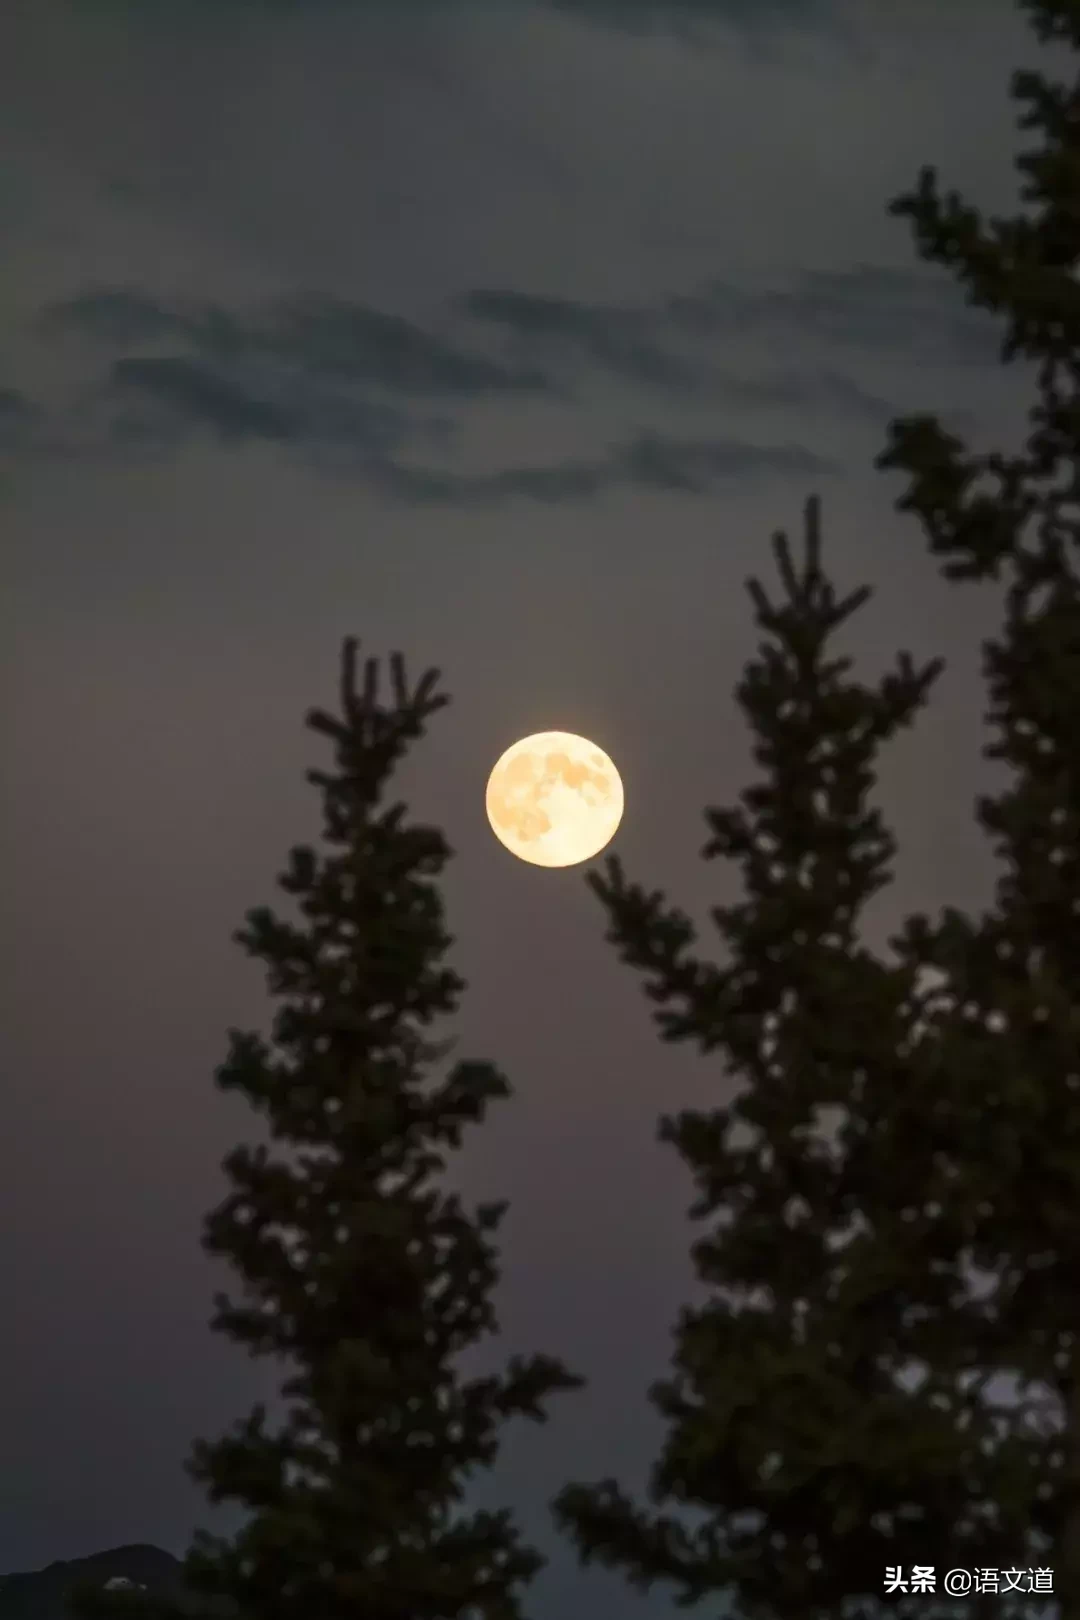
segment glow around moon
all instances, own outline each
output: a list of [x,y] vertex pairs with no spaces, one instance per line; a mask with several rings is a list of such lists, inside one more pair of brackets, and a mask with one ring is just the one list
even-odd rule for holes
[[531,864],[554,868],[570,866],[592,858],[609,843],[621,822],[624,805],[623,785],[611,758],[593,743],[577,735],[556,731],[534,734],[510,746],[497,761],[486,786],[486,811],[493,831],[510,853]]

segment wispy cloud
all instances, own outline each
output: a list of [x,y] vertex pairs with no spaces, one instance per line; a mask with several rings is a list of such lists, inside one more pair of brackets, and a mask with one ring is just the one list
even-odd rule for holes
[[838,8],[833,0],[539,0],[542,4],[582,21],[628,32],[651,32],[672,31],[697,42],[707,37],[707,30],[718,25],[754,33],[780,26],[805,28],[832,24]]
[[[606,373],[647,391],[689,404],[808,410],[881,428],[903,410],[896,400],[860,380],[859,372],[880,370],[879,362],[907,362],[913,357],[962,366],[991,363],[998,357],[994,333],[984,316],[957,305],[951,285],[924,273],[860,266],[833,272],[806,271],[781,284],[741,285],[716,279],[694,290],[648,303],[609,304],[543,296],[515,289],[475,288],[457,301],[462,316],[503,333],[504,351],[563,375],[567,367]],[[750,360],[741,370],[731,363],[731,353],[750,345]],[[780,351],[793,357],[779,368],[759,357]]]
[[727,397],[744,401],[749,405],[826,409],[837,414],[854,416],[883,426],[900,413],[894,403],[833,368],[808,368],[788,368],[766,372],[758,377],[743,377],[725,373],[722,378],[722,390]]
[[[676,383],[706,374],[701,345],[717,339],[783,332],[866,350],[931,353],[960,361],[984,361],[997,357],[989,324],[984,317],[957,304],[954,288],[941,277],[874,266],[855,266],[841,271],[804,271],[783,285],[746,286],[716,279],[687,294],[677,294],[651,304],[605,304],[546,297],[511,289],[475,288],[460,300],[459,308],[471,318],[500,327],[523,343],[574,346],[600,364],[638,380]],[[679,340],[693,340],[697,367],[671,347]]]
[[264,362],[330,379],[367,384],[398,394],[473,398],[494,393],[544,393],[549,381],[537,368],[504,366],[479,353],[470,353],[404,318],[358,304],[311,295],[279,301],[255,317],[239,316],[217,305],[187,310],[160,305],[129,289],[98,289],[48,307],[39,323],[43,333],[79,332],[112,345],[137,345],[180,340],[196,354],[233,365]]
[[128,351],[108,362],[68,414],[72,453],[84,453],[96,434],[103,454],[160,454],[200,436],[228,446],[262,441],[363,474],[372,457],[387,457],[409,446],[447,445],[457,426],[446,410],[493,396],[542,397],[552,392],[548,377],[536,367],[506,364],[451,342],[412,321],[356,304],[310,296],[281,300],[251,314],[209,304],[185,308],[158,302],[133,289],[101,287],[46,307],[37,323],[38,334],[51,339],[80,337],[103,349]]
[[81,333],[105,343],[120,346],[188,336],[189,321],[134,290],[119,288],[92,289],[71,299],[50,304],[43,310],[37,323],[39,332],[46,336]]
[[836,463],[797,445],[760,445],[734,439],[699,439],[643,434],[612,447],[605,456],[594,459],[569,459],[545,465],[511,467],[484,474],[464,474],[411,466],[388,459],[370,463],[367,476],[376,487],[404,502],[420,505],[487,506],[517,499],[549,505],[594,498],[619,488],[697,496],[762,477],[829,476],[840,470]]
[[22,391],[7,387],[0,387],[0,451],[22,449],[28,446],[41,417],[40,409]]
[[[443,15],[453,7],[462,12],[502,11],[515,4],[520,10],[551,9],[581,21],[627,32],[674,30],[682,34],[718,25],[758,32],[763,26],[807,26],[829,22],[836,9],[835,0],[408,0],[409,8],[419,21],[427,14]],[[223,9],[288,14],[299,9],[299,0],[188,0],[188,9],[193,12]],[[402,0],[304,0],[308,12],[349,10],[376,15],[396,12]],[[101,0],[100,10],[114,14],[128,12],[145,18],[145,0]]]
[[[112,454],[161,454],[200,435],[224,445],[265,442],[342,469],[399,501],[461,505],[523,500],[546,503],[586,500],[618,487],[696,494],[759,476],[813,476],[836,469],[830,460],[764,425],[756,443],[737,435],[640,433],[615,439],[602,454],[473,471],[420,464],[435,446],[453,451],[464,411],[488,401],[555,402],[572,411],[591,376],[609,376],[651,399],[714,413],[716,405],[859,420],[880,427],[898,412],[891,401],[858,378],[859,356],[950,350],[954,359],[990,358],[987,328],[947,302],[929,277],[864,266],[836,272],[804,272],[782,285],[717,282],[648,303],[611,304],[552,297],[511,288],[475,288],[450,304],[451,322],[439,330],[362,304],[307,294],[240,311],[215,304],[182,306],[154,300],[133,288],[96,288],[46,308],[37,328],[47,338],[77,337],[112,355],[81,400],[84,454],[87,430]],[[793,359],[784,366],[754,364],[755,338],[773,355],[780,335]],[[611,401],[590,411],[587,428],[593,435]],[[749,337],[750,358],[739,371],[732,358]]]
[[670,327],[699,338],[763,328],[784,329],[855,347],[943,355],[960,363],[995,361],[997,352],[992,326],[985,316],[958,303],[954,286],[946,277],[919,270],[908,271],[862,264],[841,270],[802,272],[786,285],[746,289],[718,279],[694,294],[672,297],[662,311]]
[[223,442],[263,441],[298,447],[337,446],[359,451],[391,449],[411,437],[417,425],[408,414],[377,403],[301,388],[274,396],[267,387],[260,393],[243,386],[220,370],[180,356],[155,359],[124,359],[114,363],[111,372],[112,394],[130,402],[113,417],[111,431],[113,439],[165,444],[183,434],[184,429],[201,430]]
[[512,333],[517,338],[553,358],[559,353],[576,353],[596,365],[636,383],[653,387],[683,389],[696,387],[702,374],[700,366],[664,347],[655,313],[640,308],[592,304],[510,290],[475,289],[460,299],[458,309],[467,316]]

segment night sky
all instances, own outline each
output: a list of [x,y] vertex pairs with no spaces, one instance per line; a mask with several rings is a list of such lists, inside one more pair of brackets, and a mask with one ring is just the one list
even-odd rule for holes
[[[640,1480],[659,1436],[643,1392],[665,1369],[673,1315],[688,1289],[689,1178],[654,1133],[659,1112],[724,1096],[719,1066],[657,1045],[637,980],[615,960],[581,870],[545,871],[513,861],[487,829],[482,796],[490,765],[516,736],[555,727],[592,736],[620,766],[628,804],[616,847],[633,877],[667,889],[696,917],[733,892],[730,874],[700,864],[704,804],[729,802],[747,784],[748,744],[730,693],[755,636],[743,580],[770,567],[770,533],[798,529],[806,495],[822,495],[826,558],[842,587],[876,586],[849,645],[870,673],[902,647],[949,661],[932,711],[889,757],[882,795],[904,846],[896,884],[872,915],[879,938],[910,908],[979,904],[990,872],[970,811],[982,781],[978,649],[993,599],[940,584],[917,527],[892,512],[897,487],[871,466],[893,415],[931,408],[981,439],[1016,421],[1018,376],[998,366],[994,332],[942,274],[924,271],[887,202],[929,161],[991,211],[1015,197],[1009,69],[1039,52],[1008,3],[852,0],[849,11],[799,0],[439,4],[9,0],[0,10],[0,492],[5,790],[0,808],[4,931],[0,1127],[0,1572],[143,1540],[180,1552],[208,1511],[181,1469],[192,1439],[228,1426],[274,1381],[206,1327],[215,1275],[198,1246],[201,1216],[223,1193],[220,1156],[252,1129],[249,1111],[212,1087],[229,1025],[264,1026],[270,1010],[259,971],[230,940],[248,906],[269,901],[288,845],[317,835],[320,805],[302,772],[327,760],[302,715],[335,697],[341,637],[442,670],[452,698],[399,783],[415,815],[443,826],[457,854],[445,884],[457,966],[468,980],[457,1055],[497,1060],[515,1086],[454,1171],[471,1197],[507,1196],[501,1347],[561,1354],[591,1385],[558,1401],[549,1428],[513,1430],[490,1490],[545,1538],[546,1500],[567,1478]],[[669,1614],[557,1549],[529,1605],[537,1620]]]

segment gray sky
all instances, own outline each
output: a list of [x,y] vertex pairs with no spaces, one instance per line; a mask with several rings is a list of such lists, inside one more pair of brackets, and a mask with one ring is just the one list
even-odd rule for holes
[[[729,875],[700,866],[703,804],[730,801],[746,783],[747,744],[729,693],[754,640],[743,583],[815,489],[823,498],[827,559],[842,584],[879,587],[851,642],[871,670],[902,646],[949,660],[933,713],[890,757],[883,792],[905,846],[897,884],[873,919],[882,931],[908,908],[979,902],[989,869],[969,818],[979,773],[977,650],[990,602],[946,590],[872,464],[892,414],[930,407],[983,436],[1016,421],[1018,377],[997,367],[993,334],[945,279],[923,271],[887,203],[929,160],[991,210],[1013,198],[1009,68],[1038,54],[1009,5],[851,0],[850,11],[805,3],[347,4],[12,2],[0,13],[0,518],[4,533],[4,1004],[0,1031],[0,1263],[10,1322],[0,1342],[5,1467],[0,1488],[0,1571],[143,1539],[179,1550],[207,1512],[180,1470],[193,1436],[221,1429],[271,1385],[206,1328],[213,1277],[197,1246],[201,1216],[223,1191],[217,1162],[249,1120],[211,1086],[229,1026],[264,1022],[262,978],[229,939],[247,906],[268,900],[287,846],[317,830],[304,709],[334,698],[340,637],[441,667],[454,698],[402,783],[415,813],[443,824],[457,853],[446,887],[467,993],[460,1050],[502,1063],[516,1091],[472,1143],[459,1174],[472,1195],[510,1195],[501,1314],[508,1346],[559,1353],[592,1384],[559,1403],[549,1429],[512,1434],[492,1488],[542,1534],[546,1499],[567,1477],[641,1476],[657,1438],[643,1391],[665,1369],[672,1318],[687,1288],[687,1178],[654,1136],[657,1113],[719,1096],[716,1068],[655,1044],[638,984],[612,957],[582,876],[515,864],[486,829],[483,782],[502,748],[526,731],[561,727],[595,737],[622,769],[628,805],[617,845],[633,876],[665,887],[696,916],[731,892]],[[535,1620],[669,1614],[557,1552],[532,1601]]]

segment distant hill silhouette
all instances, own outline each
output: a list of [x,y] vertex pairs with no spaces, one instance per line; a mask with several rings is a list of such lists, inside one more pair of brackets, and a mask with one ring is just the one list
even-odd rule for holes
[[72,1620],[65,1600],[72,1588],[84,1584],[105,1586],[110,1581],[125,1581],[156,1595],[178,1595],[181,1591],[181,1564],[173,1555],[151,1545],[136,1544],[117,1548],[72,1561],[55,1562],[38,1571],[0,1576],[0,1620]]

